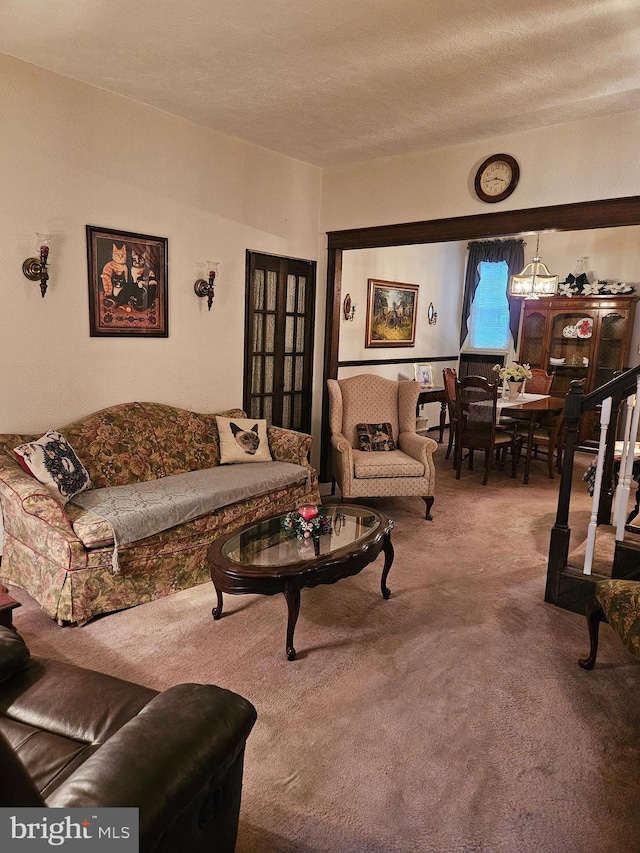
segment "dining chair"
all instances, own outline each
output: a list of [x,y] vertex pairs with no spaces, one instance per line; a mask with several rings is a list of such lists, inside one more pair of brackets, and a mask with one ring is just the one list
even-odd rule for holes
[[[547,457],[549,478],[554,479],[554,454],[556,458],[556,469],[561,472],[564,423],[564,410],[559,415],[547,416],[534,426],[533,436],[529,439],[529,427],[525,424],[517,426],[514,434],[521,439],[518,450],[518,457],[523,447],[526,447],[527,453],[531,452],[532,458],[538,458],[538,450],[543,447]],[[531,447],[528,446],[531,440]]]
[[447,448],[444,459],[448,460],[455,441],[456,423],[455,396],[455,390],[457,375],[455,368],[443,368],[443,381],[445,396],[449,418],[449,435]]
[[528,393],[542,394],[549,395],[551,387],[555,378],[555,373],[548,374],[544,369],[532,368],[531,370],[532,376],[526,380],[524,390]]
[[507,451],[511,450],[512,460],[512,469],[511,476],[515,479],[521,439],[514,431],[501,429],[497,424],[498,414],[497,404],[498,386],[479,376],[467,376],[455,381],[455,401],[457,429],[454,454],[456,471],[456,479],[460,479],[464,448],[468,449],[469,469],[473,471],[474,450],[483,450],[485,454],[485,465],[483,485],[487,485],[495,451],[499,454],[501,470],[504,466]]

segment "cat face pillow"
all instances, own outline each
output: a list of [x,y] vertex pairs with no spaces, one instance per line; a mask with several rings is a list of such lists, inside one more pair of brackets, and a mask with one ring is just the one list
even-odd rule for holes
[[216,415],[216,419],[220,441],[220,458],[221,464],[249,462],[257,462],[272,461],[267,438],[266,420],[257,419],[228,418]]

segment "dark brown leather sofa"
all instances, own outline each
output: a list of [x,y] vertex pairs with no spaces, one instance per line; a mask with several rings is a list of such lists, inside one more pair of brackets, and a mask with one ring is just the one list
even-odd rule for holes
[[97,807],[135,806],[139,808],[140,850],[173,853],[178,850],[226,853],[235,849],[241,793],[245,743],[257,716],[254,707],[241,696],[213,685],[181,684],[161,692],[83,668],[53,660],[32,657],[21,637],[12,628],[0,628],[0,806]]

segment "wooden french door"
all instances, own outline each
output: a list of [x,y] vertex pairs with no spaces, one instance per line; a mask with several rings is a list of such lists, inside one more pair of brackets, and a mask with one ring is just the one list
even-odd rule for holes
[[247,250],[246,273],[245,347],[243,406],[249,417],[264,418],[274,425],[305,432],[311,431],[311,409],[316,272],[316,262],[255,253]]

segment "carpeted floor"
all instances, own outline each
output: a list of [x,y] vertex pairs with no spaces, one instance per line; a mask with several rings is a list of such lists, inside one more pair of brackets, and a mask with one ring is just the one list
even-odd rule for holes
[[[589,648],[584,618],[543,603],[549,531],[554,521],[558,480],[548,481],[545,462],[534,463],[529,486],[496,470],[483,488],[481,465],[457,482],[441,447],[437,454],[438,477],[433,523],[423,521],[424,503],[416,498],[371,501],[394,518],[395,561],[388,580],[393,596],[385,602],[378,591],[382,558],[355,577],[304,592],[296,634],[297,661],[287,662],[284,655],[286,607],[283,597],[226,597],[225,616],[215,624],[210,616],[215,597],[210,584],[97,620],[81,629],[59,628],[20,590],[13,590],[24,606],[15,612],[15,623],[34,653],[59,657],[160,689],[181,681],[213,682],[239,692],[255,703],[259,718],[247,746],[238,853],[580,853],[636,853],[640,848],[640,663],[624,651],[608,626],[603,626],[598,665],[588,674],[576,662]],[[589,458],[578,453],[571,525],[577,540],[584,536],[590,506],[579,477]]]

